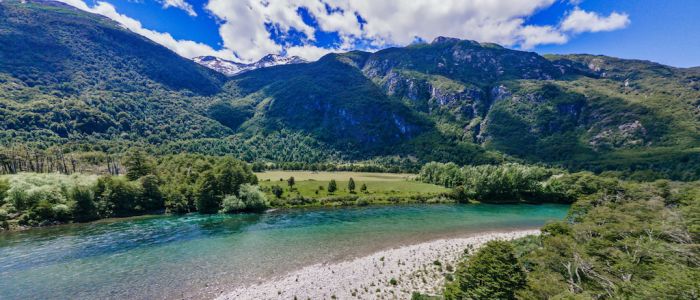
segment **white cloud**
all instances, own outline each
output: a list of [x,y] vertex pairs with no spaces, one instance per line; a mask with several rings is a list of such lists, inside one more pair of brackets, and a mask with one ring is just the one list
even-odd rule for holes
[[[606,17],[576,8],[559,24],[547,25],[536,25],[526,24],[527,18],[561,0],[385,0],[379,1],[355,0],[209,0],[204,8],[220,22],[218,31],[223,43],[222,50],[216,50],[205,44],[184,40],[176,40],[169,34],[143,28],[138,21],[116,12],[113,6],[105,2],[97,2],[97,6],[89,7],[81,0],[61,0],[85,10],[102,14],[115,20],[127,28],[160,43],[186,57],[210,55],[247,62],[254,61],[270,53],[296,55],[313,60],[329,52],[346,51],[355,49],[372,50],[390,46],[408,45],[418,39],[429,41],[438,36],[446,36],[495,43],[510,47],[529,49],[544,44],[564,44],[576,33],[613,30],[623,28],[630,23],[627,14],[613,13]],[[273,40],[269,31],[269,25],[277,28],[283,34],[293,29],[304,34],[300,44],[289,45]],[[321,47],[314,43],[317,30],[337,33],[340,39],[339,44]],[[164,5],[182,8],[191,7],[185,0],[162,0]],[[308,25],[298,12],[305,8],[318,25],[317,28]]]
[[570,31],[576,33],[590,32],[611,31],[627,27],[630,22],[628,14],[613,12],[608,17],[603,17],[594,12],[588,12],[576,7],[575,11],[570,12],[561,25],[561,30]]
[[162,0],[163,8],[167,8],[171,7],[180,9],[186,12],[191,16],[195,17],[198,15],[197,14],[194,10],[193,6],[185,1],[186,0]]
[[229,59],[233,58],[231,51],[223,50],[216,50],[205,44],[187,40],[178,40],[174,38],[169,34],[143,28],[142,24],[139,21],[117,12],[114,6],[106,2],[97,2],[95,6],[91,7],[81,0],[58,0],[85,11],[105,16],[115,21],[125,28],[143,36],[172,50],[180,55],[184,57],[191,58],[204,55],[211,55]]
[[286,56],[298,56],[303,58],[309,61],[313,61],[317,60],[324,55],[335,52],[340,52],[340,49],[328,48],[323,48],[311,45],[306,45],[302,46],[296,46],[290,47],[286,49]]

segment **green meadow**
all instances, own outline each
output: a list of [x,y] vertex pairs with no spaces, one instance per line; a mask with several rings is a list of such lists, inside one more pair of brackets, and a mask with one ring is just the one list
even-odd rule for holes
[[[369,203],[424,202],[432,198],[437,198],[443,194],[449,192],[450,189],[437,185],[415,181],[416,174],[371,173],[359,172],[323,172],[301,171],[270,171],[266,172],[256,173],[262,190],[267,193],[269,198],[278,200],[278,204],[295,206],[300,205],[347,205],[349,201]],[[278,199],[274,194],[273,186],[279,186],[283,191]],[[328,191],[330,181],[335,179],[337,190],[333,192]],[[350,191],[348,185],[351,177],[355,183],[355,191]],[[288,179],[294,177],[295,184],[290,188]],[[297,201],[304,198],[308,201]],[[364,184],[366,190],[361,189]]]

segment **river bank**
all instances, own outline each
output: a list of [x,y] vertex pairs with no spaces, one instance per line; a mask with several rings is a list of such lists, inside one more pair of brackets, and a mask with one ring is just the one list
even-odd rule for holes
[[506,232],[489,232],[463,238],[443,239],[381,251],[367,256],[332,264],[316,264],[271,280],[271,281],[235,289],[223,295],[217,299],[335,299],[410,299],[412,291],[430,294],[437,294],[441,293],[446,273],[451,272],[466,248],[476,249],[488,241],[500,239],[509,240],[539,233],[538,229]]

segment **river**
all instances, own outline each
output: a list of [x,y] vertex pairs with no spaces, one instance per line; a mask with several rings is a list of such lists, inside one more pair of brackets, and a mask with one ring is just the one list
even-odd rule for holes
[[568,209],[566,205],[438,205],[377,206],[344,208],[277,210],[263,214],[219,215],[152,216],[34,229],[20,232],[0,233],[0,299],[119,299],[208,298],[235,287],[256,283],[315,263],[334,262],[365,255],[384,249],[442,238],[469,236],[481,232],[536,228],[551,220],[563,219]]

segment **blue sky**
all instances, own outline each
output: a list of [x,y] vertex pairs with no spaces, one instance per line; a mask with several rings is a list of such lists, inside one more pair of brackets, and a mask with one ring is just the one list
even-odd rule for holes
[[700,1],[690,0],[657,1],[645,0],[619,0],[615,1],[589,0],[503,0],[495,1],[461,0],[387,0],[381,1],[357,0],[61,0],[82,9],[110,17],[130,29],[168,47],[184,56],[214,55],[238,61],[253,61],[269,53],[299,55],[311,60],[329,52],[357,49],[370,51],[392,46],[401,46],[420,40],[429,41],[440,35],[498,43],[511,48],[547,53],[588,53],[650,60],[678,67],[700,66]]

